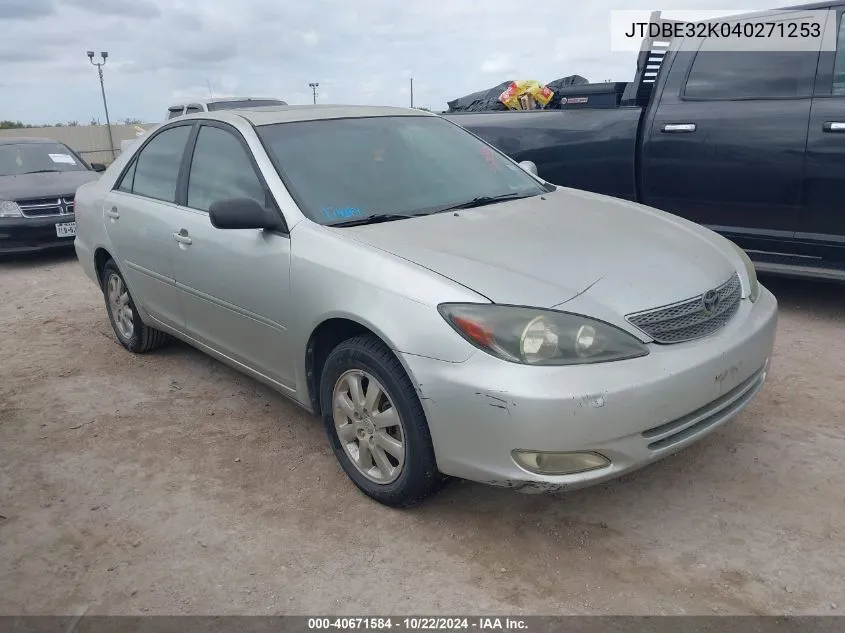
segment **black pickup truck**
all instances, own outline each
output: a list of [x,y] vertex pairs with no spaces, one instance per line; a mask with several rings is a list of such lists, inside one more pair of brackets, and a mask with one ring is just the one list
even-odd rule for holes
[[[668,40],[644,39],[635,79],[629,83],[584,84],[566,87],[560,110],[516,111],[442,114],[520,161],[534,161],[541,177],[554,184],[586,190],[644,203],[700,223],[735,241],[748,252],[761,272],[845,280],[845,11],[845,0],[766,11],[765,21],[792,22],[824,14],[824,36],[837,41],[836,53],[820,43],[817,51],[742,51],[708,50],[714,39],[676,37]],[[723,21],[761,20],[760,13],[727,17]],[[670,23],[655,13],[651,21]]]

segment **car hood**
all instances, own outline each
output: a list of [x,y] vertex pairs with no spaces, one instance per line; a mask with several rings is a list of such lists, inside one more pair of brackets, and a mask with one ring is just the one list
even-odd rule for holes
[[100,173],[92,171],[70,171],[68,172],[51,172],[19,175],[13,176],[0,176],[0,200],[21,200],[74,194],[79,185],[99,179]]
[[586,192],[560,188],[548,194],[474,209],[343,229],[350,237],[434,271],[469,288],[496,303],[584,310],[596,317],[613,317],[672,303],[697,295],[726,281],[737,269],[737,254],[727,240],[706,229],[666,213],[642,205]]

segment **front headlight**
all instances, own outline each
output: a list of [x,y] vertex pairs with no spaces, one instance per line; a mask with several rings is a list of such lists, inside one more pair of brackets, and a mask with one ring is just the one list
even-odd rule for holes
[[22,214],[20,208],[16,202],[12,201],[0,200],[0,218],[7,217],[22,217]]
[[531,365],[573,365],[629,359],[649,354],[646,346],[630,334],[612,325],[580,315],[536,308],[487,304],[441,304],[438,308],[441,314],[456,331],[473,345],[505,361]]
[[744,263],[750,284],[749,300],[754,303],[760,296],[760,285],[758,280],[755,266],[746,252],[731,240],[730,244],[734,247]]

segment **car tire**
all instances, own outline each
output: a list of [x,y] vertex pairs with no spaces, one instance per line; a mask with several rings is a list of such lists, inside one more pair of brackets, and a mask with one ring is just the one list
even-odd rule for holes
[[[325,362],[320,381],[320,401],[323,420],[330,443],[342,468],[359,489],[374,500],[391,507],[408,507],[422,501],[440,488],[446,479],[437,470],[432,441],[424,411],[412,383],[398,359],[386,345],[373,336],[360,336],[342,342],[330,352]],[[371,394],[374,385],[383,396]],[[357,381],[361,388],[352,387]],[[367,469],[371,462],[374,469]]]
[[143,323],[124,279],[115,262],[111,259],[105,264],[102,275],[102,289],[110,322],[119,342],[129,351],[135,353],[145,353],[161,347],[168,342],[169,336],[163,332],[150,327]]

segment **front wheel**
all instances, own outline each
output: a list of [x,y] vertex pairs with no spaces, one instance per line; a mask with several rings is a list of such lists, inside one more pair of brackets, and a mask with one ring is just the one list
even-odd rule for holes
[[334,452],[345,472],[364,493],[382,504],[397,507],[406,507],[421,501],[438,489],[443,479],[437,468],[430,434],[423,409],[411,382],[395,355],[375,337],[364,336],[351,339],[340,344],[329,354],[322,373],[320,385],[320,398],[323,421]]
[[123,277],[114,261],[110,259],[105,265],[103,271],[103,292],[110,321],[119,342],[128,350],[135,353],[144,353],[158,348],[164,345],[168,340],[168,335],[143,323],[138,313],[133,299]]

